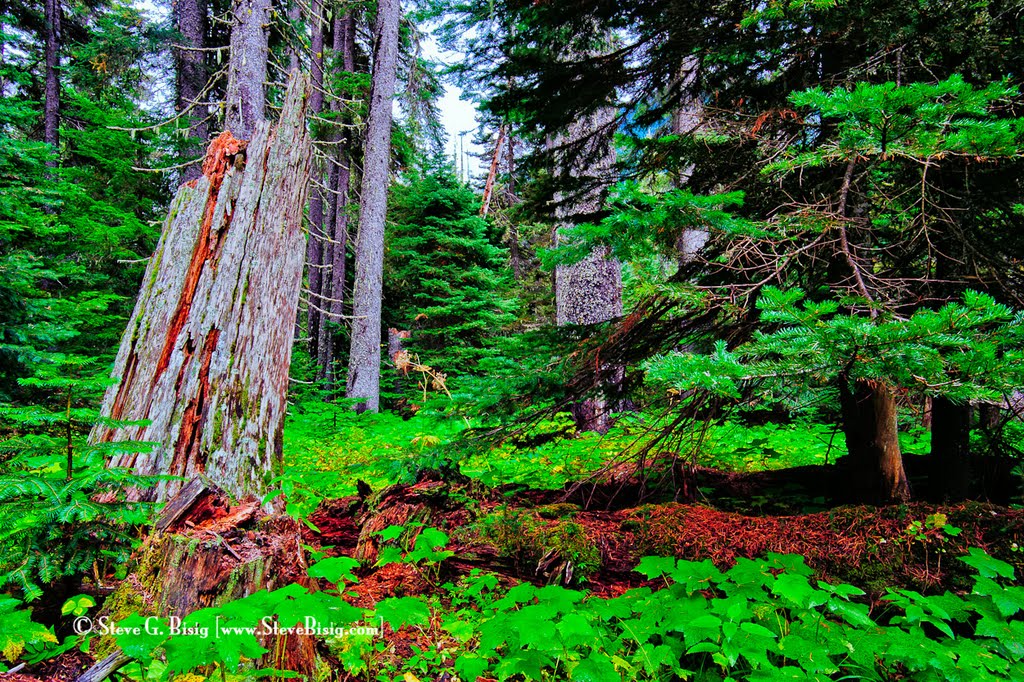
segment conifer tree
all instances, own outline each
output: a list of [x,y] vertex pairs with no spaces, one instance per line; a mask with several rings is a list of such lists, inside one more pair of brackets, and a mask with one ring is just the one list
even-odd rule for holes
[[478,199],[469,187],[461,183],[447,170],[436,167],[410,177],[396,188],[390,217],[394,224],[388,238],[385,277],[386,320],[389,327],[411,332],[410,341],[405,344],[410,353],[419,353],[421,362],[452,376],[473,371],[479,360],[491,352],[491,341],[514,320],[514,302],[507,297],[508,278],[506,268],[507,253],[497,245],[488,223],[479,216]]

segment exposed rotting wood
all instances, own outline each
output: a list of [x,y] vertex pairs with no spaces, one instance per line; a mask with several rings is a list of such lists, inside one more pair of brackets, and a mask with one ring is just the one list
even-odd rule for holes
[[493,189],[496,178],[502,145],[505,137],[505,126],[500,126],[498,132],[497,140],[495,144],[495,150],[493,155],[484,189],[480,215],[485,218],[488,214],[493,191]]
[[[280,469],[281,439],[294,324],[302,274],[304,243],[301,222],[307,192],[312,154],[304,119],[309,88],[306,76],[293,76],[278,125],[258,124],[250,141],[239,140],[227,131],[211,142],[201,178],[182,186],[177,192],[116,359],[113,376],[121,381],[105,395],[101,416],[117,420],[150,422],[119,429],[101,423],[90,434],[92,443],[131,440],[155,443],[151,451],[115,455],[109,465],[129,467],[141,475],[174,475],[189,479],[201,473],[233,496],[262,495],[271,476]],[[164,501],[175,496],[184,481],[165,481],[150,489],[131,493],[133,498]]]
[[[233,506],[228,495],[200,477],[195,477],[169,503],[158,526],[168,531],[151,535],[137,552],[137,567],[105,602],[101,613],[116,622],[136,611],[144,616],[184,617],[199,609],[218,606],[265,589],[274,589],[295,583],[314,590],[316,585],[308,576],[300,524],[289,518],[264,515],[257,499],[250,497]],[[284,669],[310,676],[316,664],[316,644],[314,636],[292,633],[260,635],[261,644],[269,651],[254,667]],[[110,637],[100,637],[93,640],[91,653],[99,659],[116,660],[115,642]],[[90,682],[99,682],[103,670],[98,663],[91,672]],[[282,629],[293,625],[281,623]]]
[[191,511],[194,505],[205,495],[209,494],[214,487],[209,480],[202,476],[196,476],[183,486],[176,496],[167,502],[155,524],[155,530],[161,532],[166,530],[175,524],[178,520]]
[[133,660],[119,649],[97,662],[91,668],[76,679],[76,682],[101,682]]

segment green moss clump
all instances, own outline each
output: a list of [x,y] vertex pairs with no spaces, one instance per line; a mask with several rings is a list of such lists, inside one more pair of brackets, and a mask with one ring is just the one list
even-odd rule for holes
[[536,512],[541,518],[548,519],[560,519],[570,517],[580,511],[580,506],[569,503],[557,503],[538,507]]
[[574,567],[574,575],[577,580],[584,581],[599,571],[601,566],[601,560],[600,553],[596,545],[588,538],[582,525],[572,522],[564,522],[557,525],[554,530],[547,538],[547,545],[551,548],[557,550],[563,559],[571,562]]
[[499,556],[512,562],[514,567],[521,575],[532,576],[536,573],[538,562],[550,552],[555,551],[561,559],[572,564],[574,579],[578,582],[584,581],[598,571],[601,565],[600,552],[587,536],[584,527],[578,523],[566,521],[547,526],[533,514],[520,509],[504,507],[499,512],[485,517],[476,526],[479,537],[494,546]]

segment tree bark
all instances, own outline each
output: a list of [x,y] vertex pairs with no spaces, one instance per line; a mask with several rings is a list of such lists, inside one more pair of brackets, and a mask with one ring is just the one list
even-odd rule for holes
[[852,470],[850,480],[854,494],[858,497],[867,497],[881,503],[905,502],[910,498],[909,485],[904,470],[898,437],[897,408],[894,395],[888,386],[879,382],[856,379],[852,391],[845,379],[840,382],[840,402],[843,418],[843,428],[851,461]]
[[268,29],[272,7],[271,0],[235,0],[233,7],[234,18],[230,36],[230,55],[228,69],[228,83],[226,91],[226,129],[237,139],[247,140],[251,138],[257,125],[265,120],[265,83],[267,79],[268,45]]
[[[188,123],[188,136],[198,141],[190,145],[183,151],[187,159],[194,159],[203,154],[209,134],[209,128],[206,118],[208,114],[207,107],[200,104],[208,79],[205,54],[202,50],[205,46],[206,26],[206,4],[204,0],[176,0],[172,6],[175,24],[180,36],[181,46],[174,50],[177,89],[175,107],[177,112],[190,112],[183,116]],[[201,162],[183,168],[181,175],[182,182],[196,180],[202,173]]]
[[[556,267],[555,277],[556,325],[588,325],[604,322],[622,315],[621,265],[618,260],[611,257],[605,248],[598,248],[581,261],[572,265]],[[589,148],[570,159],[562,157],[558,162],[563,175],[586,183],[586,189],[570,199],[560,192],[555,195],[555,215],[558,225],[555,230],[555,243],[559,240],[559,230],[592,217],[600,211],[606,186],[603,178],[611,171],[615,157],[610,135],[594,132],[607,129],[615,114],[611,109],[604,109],[571,125],[567,135],[569,143],[579,143],[589,137]],[[573,416],[579,429],[604,433],[610,427],[609,414],[610,406],[606,395],[584,399],[573,408]],[[610,368],[611,375],[621,375],[617,368]],[[593,165],[586,163],[586,159],[597,159]],[[556,148],[567,140],[556,141]],[[604,386],[603,393],[616,392],[607,390]]]
[[933,497],[950,501],[959,501],[967,498],[970,482],[970,426],[971,408],[969,404],[957,404],[944,397],[937,396],[932,399],[932,410],[930,479]]
[[[324,199],[322,164],[314,163],[314,174],[317,179],[311,189],[309,205],[309,234],[307,244],[307,255],[309,292],[308,323],[309,349],[312,357],[318,357],[318,343],[320,339],[321,311],[325,306],[324,269],[328,266],[324,257],[325,247]],[[309,108],[313,117],[319,116],[323,110],[324,64],[324,10],[321,0],[310,0],[312,14],[310,18],[311,32],[311,53],[310,66],[312,85]]]
[[[340,144],[335,145],[336,157],[329,166],[328,185],[333,190],[330,197],[327,221],[328,229],[331,239],[325,254],[329,279],[323,287],[330,297],[325,303],[327,322],[336,323],[342,319],[346,279],[346,258],[348,239],[348,209],[351,178],[351,157],[352,135],[347,128],[338,139]],[[342,69],[349,74],[355,71],[355,17],[350,13],[334,18],[332,50],[336,56],[340,56]],[[318,351],[319,378],[326,380],[329,386],[334,382],[334,364],[336,357],[334,339],[334,330],[330,324],[321,324]],[[340,99],[335,98],[330,105],[337,116],[341,112]]]
[[[99,423],[90,434],[91,443],[131,440],[155,443],[151,452],[116,454],[109,465],[133,468],[138,474],[186,476],[202,473],[233,495],[260,494],[281,463],[281,442],[292,340],[303,262],[302,208],[305,204],[312,153],[304,119],[309,82],[297,74],[290,82],[279,125],[257,124],[251,142],[245,143],[224,132],[211,144],[200,180],[179,187],[118,353],[113,374],[121,382],[107,390],[100,415],[113,420],[149,420],[148,425],[116,429]],[[153,488],[133,492],[133,498],[164,501],[176,494],[182,483],[166,480]]]
[[[576,264],[555,268],[556,323],[560,326],[570,324],[585,325],[607,321],[622,314],[621,285],[621,264],[609,256],[605,248],[596,250],[585,259]],[[555,216],[558,223],[555,234],[556,244],[559,239],[559,230],[592,217],[600,211],[606,189],[602,177],[609,173],[614,162],[614,151],[610,136],[593,135],[594,131],[607,126],[614,114],[609,108],[573,124],[567,133],[569,143],[576,143],[591,135],[590,146],[595,147],[571,159],[563,158],[558,161],[564,175],[589,185],[576,196],[569,197],[560,192],[555,195]],[[587,164],[584,159],[592,157],[598,159],[594,165]],[[556,147],[567,141],[557,140]]]
[[495,181],[497,174],[501,151],[505,136],[505,126],[500,126],[498,132],[495,148],[484,189],[481,210],[481,216],[486,217],[489,211],[491,198]]
[[44,142],[52,147],[53,156],[45,162],[48,167],[55,168],[58,164],[58,157],[60,150],[59,128],[60,86],[59,74],[61,31],[61,7],[60,0],[45,0],[44,11],[45,51],[44,129]]
[[[700,126],[703,113],[703,105],[696,91],[699,63],[696,58],[692,57],[684,61],[679,73],[677,84],[679,101],[672,113],[671,124],[671,131],[673,135],[681,137],[694,135]],[[678,252],[678,261],[681,265],[691,262],[710,237],[708,231],[699,229],[682,230],[676,242],[676,248]],[[695,167],[691,164],[678,170],[675,180],[676,187],[686,187],[692,176]]]
[[[301,69],[301,42],[298,40],[291,40],[288,49],[289,66],[288,67],[289,72]],[[300,25],[302,13],[302,7],[297,0],[291,0],[288,4],[287,15],[288,21],[292,26],[296,26]]]
[[352,334],[347,387],[347,397],[362,399],[356,410],[379,411],[381,347],[381,315],[384,235],[390,160],[392,111],[396,77],[400,2],[396,0],[380,0],[375,30],[369,116],[366,132],[360,200],[359,226],[356,250],[356,273],[354,295]]

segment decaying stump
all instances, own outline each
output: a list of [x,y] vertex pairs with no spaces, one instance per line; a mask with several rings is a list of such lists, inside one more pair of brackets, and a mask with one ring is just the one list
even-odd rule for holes
[[[308,89],[307,77],[294,75],[278,125],[258,124],[250,141],[237,140],[227,131],[211,143],[200,179],[182,186],[174,199],[157,248],[149,263],[143,286],[117,356],[113,376],[121,382],[107,390],[101,416],[115,420],[149,420],[149,425],[117,429],[97,424],[90,437],[92,443],[133,440],[156,443],[151,452],[115,455],[109,465],[128,467],[143,475],[167,474],[189,478],[202,472],[234,497],[262,493],[270,476],[279,470],[288,373],[303,266],[304,238],[301,225],[312,155],[304,119]],[[183,483],[172,480],[132,496],[163,502],[176,494]]]
[[373,565],[378,557],[380,540],[379,533],[392,525],[409,527],[412,537],[418,524],[429,525],[435,512],[446,507],[449,502],[448,497],[449,487],[445,482],[428,480],[412,485],[393,485],[366,499],[364,505],[356,515],[356,523],[360,530],[354,557],[366,564]]
[[[183,617],[199,609],[221,605],[265,589],[274,589],[295,583],[310,587],[299,524],[286,516],[265,516],[257,499],[249,496],[233,506],[228,495],[203,477],[196,477],[168,504],[157,525],[158,531],[148,538],[139,550],[137,567],[106,601],[101,613],[118,622],[130,614]],[[269,652],[254,665],[258,668],[274,667],[311,675],[316,663],[316,640],[311,635],[266,636],[262,644]],[[99,661],[97,669],[117,653],[111,638],[98,638],[92,652]]]

